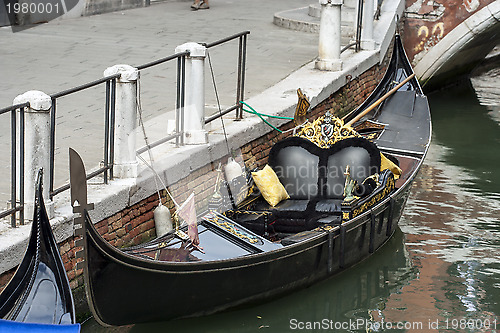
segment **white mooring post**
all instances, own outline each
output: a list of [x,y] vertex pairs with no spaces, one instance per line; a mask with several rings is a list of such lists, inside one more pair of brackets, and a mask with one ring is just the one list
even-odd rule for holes
[[139,78],[139,73],[138,69],[131,66],[122,64],[113,66],[108,68],[104,71],[104,77],[119,74],[121,76],[117,79],[116,86],[115,119],[115,135],[113,175],[117,178],[136,178],[138,174],[138,162],[136,158],[136,138],[137,116],[137,85]]
[[[29,106],[25,112],[25,152],[24,156],[25,160],[24,165],[24,215],[26,220],[33,220],[34,205],[35,185],[39,169],[43,167],[43,191],[42,193],[49,218],[54,217],[54,207],[53,202],[49,199],[50,157],[50,113],[52,105],[50,96],[40,91],[29,91],[16,97],[13,102],[14,105],[29,102]],[[17,140],[17,151],[19,155],[19,140]],[[17,184],[12,184],[12,186],[17,186]],[[19,169],[17,171],[19,176]]]
[[176,47],[175,52],[178,53],[189,51],[190,55],[186,57],[185,74],[185,86],[184,111],[184,142],[187,144],[204,144],[208,142],[208,135],[205,126],[205,86],[205,67],[206,47],[197,43],[189,42]]
[[319,0],[321,7],[320,29],[319,38],[319,56],[315,63],[315,67],[320,70],[335,71],[340,71],[342,68],[342,62],[340,58],[341,50],[341,7],[343,3],[343,0]]
[[374,15],[374,0],[365,0],[364,2],[362,22],[361,37],[361,43],[360,48],[366,50],[374,50],[376,46],[373,37]]

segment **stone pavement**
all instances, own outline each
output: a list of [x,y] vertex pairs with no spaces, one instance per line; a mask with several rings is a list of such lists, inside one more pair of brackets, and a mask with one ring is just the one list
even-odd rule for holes
[[[212,42],[242,31],[249,30],[247,53],[245,97],[251,97],[271,86],[316,57],[317,53],[318,34],[289,30],[273,25],[273,13],[288,9],[307,6],[316,0],[251,0],[210,0],[210,10],[190,11],[190,0],[170,1],[154,3],[148,7],[73,19],[53,21],[15,34],[7,27],[0,29],[0,108],[11,105],[14,98],[28,90],[39,90],[51,94],[101,78],[105,69],[116,64],[140,65],[173,54],[175,47],[186,42]],[[68,147],[72,147],[79,151],[89,167],[98,165],[103,156],[104,118],[104,86],[99,86],[58,100],[56,131],[56,187],[63,184],[68,178]],[[150,119],[175,108],[175,62],[170,62],[141,71],[141,97],[145,118]],[[238,42],[236,41],[209,49],[222,107],[234,104],[236,94],[236,72]],[[0,181],[0,207],[4,207],[10,190],[10,115],[2,115],[0,121],[0,166],[4,176]],[[215,109],[216,102],[211,79],[207,65],[206,80],[206,101],[209,112]]]

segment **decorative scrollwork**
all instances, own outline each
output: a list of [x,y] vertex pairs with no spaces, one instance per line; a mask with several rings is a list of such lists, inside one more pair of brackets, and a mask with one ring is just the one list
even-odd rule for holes
[[211,212],[206,214],[203,218],[208,221],[216,225],[237,237],[248,242],[252,244],[260,244],[261,242],[258,237],[247,232],[237,225],[231,221],[221,216],[217,216]]
[[359,207],[354,209],[352,212],[352,218],[356,217],[362,213],[373,207],[384,199],[394,190],[395,186],[394,176],[393,178],[392,176],[388,178],[387,183],[384,189],[370,200],[364,203]]
[[311,123],[306,123],[296,135],[297,136],[302,137],[312,142],[322,148],[329,148],[338,141],[351,137],[359,137],[360,135],[353,129],[349,126],[344,125],[343,120],[333,116],[328,110],[323,117],[321,116]]

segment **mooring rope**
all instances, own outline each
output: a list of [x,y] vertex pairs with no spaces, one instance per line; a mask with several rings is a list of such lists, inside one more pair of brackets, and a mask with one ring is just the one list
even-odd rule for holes
[[[291,117],[280,116],[270,115],[266,114],[257,112],[256,110],[246,103],[242,101],[239,102],[251,109],[249,110],[242,108],[243,111],[256,115],[268,125],[280,133],[284,133],[283,131],[274,126],[265,119],[264,120],[263,116],[271,118],[280,119],[292,120],[295,118]],[[287,132],[289,131],[284,131]]]

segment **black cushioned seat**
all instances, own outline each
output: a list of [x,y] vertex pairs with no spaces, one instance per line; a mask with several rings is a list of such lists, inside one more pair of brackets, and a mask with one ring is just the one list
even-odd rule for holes
[[262,236],[268,234],[274,234],[275,232],[272,224],[275,220],[272,213],[264,212],[259,212],[248,211],[244,212],[238,212],[231,218],[244,227]]
[[288,218],[284,219],[277,219],[273,225],[274,229],[277,233],[296,233],[316,228],[318,225],[316,219],[299,219]]
[[281,202],[277,205],[273,207],[264,200],[260,201],[255,204],[255,210],[260,211],[274,211],[277,217],[283,217],[285,216],[298,218],[299,217],[305,217],[304,214],[306,213],[310,200],[297,200],[289,199]]
[[321,213],[335,213],[340,214],[341,210],[341,204],[342,200],[338,199],[325,199],[318,201],[315,205],[315,211]]
[[314,208],[310,200],[299,200],[289,199],[281,202],[275,207],[270,206],[265,200],[255,202],[254,209],[258,211],[272,211],[273,227],[273,230],[279,233],[295,233],[311,229],[317,226],[315,219],[312,219],[313,209]]
[[268,162],[289,194],[290,198],[281,202],[275,207],[270,206],[263,198],[252,204],[252,211],[273,211],[274,227],[275,232],[294,233],[312,229],[322,224],[336,224],[341,222],[341,203],[343,199],[346,166],[349,165],[352,177],[360,183],[367,177],[380,171],[380,153],[376,145],[366,139],[359,137],[347,138],[336,143],[329,148],[325,149],[319,147],[310,141],[300,137],[291,137],[276,143],[270,151]]
[[339,215],[327,215],[329,216],[324,216],[317,219],[316,222],[318,225],[327,224],[340,225],[341,223],[341,216]]

